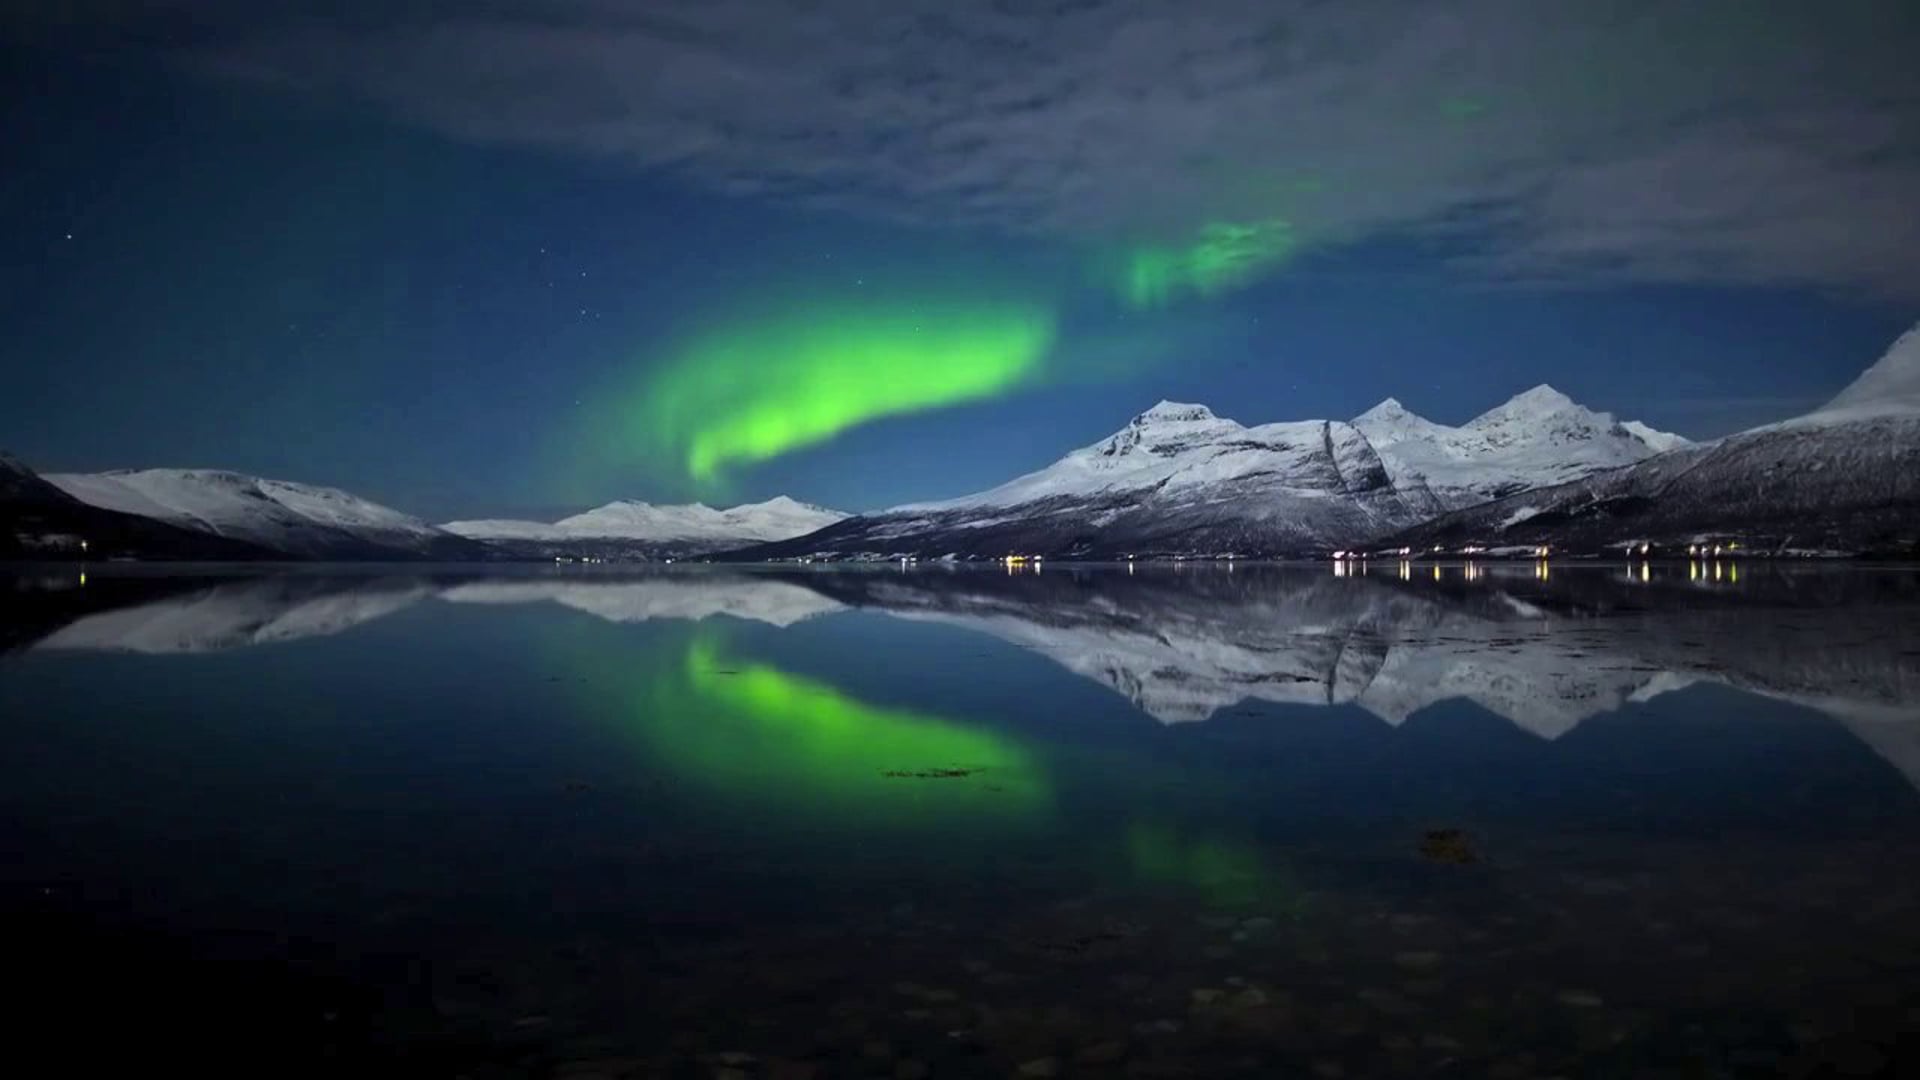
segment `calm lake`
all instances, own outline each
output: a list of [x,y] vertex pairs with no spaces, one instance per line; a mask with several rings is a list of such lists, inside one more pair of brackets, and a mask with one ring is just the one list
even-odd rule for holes
[[634,570],[22,568],[0,578],[0,873],[10,969],[31,1003],[9,1007],[16,1041],[44,1041],[78,1075],[111,1055],[284,1075],[659,1077],[1197,1077],[1893,1075],[1920,1062],[1920,571],[1737,562],[1597,566],[1389,563],[1354,566],[917,567]]

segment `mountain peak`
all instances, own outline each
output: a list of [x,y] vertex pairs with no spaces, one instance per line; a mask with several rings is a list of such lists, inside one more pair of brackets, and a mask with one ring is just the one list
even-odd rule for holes
[[1546,383],[1542,383],[1511,398],[1506,404],[1508,408],[1540,413],[1558,411],[1571,407],[1578,407],[1572,399]]
[[844,517],[842,513],[814,504],[803,502],[782,494],[757,503],[743,504],[727,509],[727,513],[736,513],[756,511],[822,514]]
[[1467,424],[1468,428],[1483,427],[1490,424],[1507,424],[1516,420],[1529,421],[1566,412],[1586,411],[1569,397],[1547,384],[1543,383],[1515,395],[1504,403],[1482,414]]
[[1354,418],[1353,423],[1357,426],[1364,426],[1370,424],[1385,424],[1417,417],[1395,397],[1389,397]]
[[1218,418],[1208,407],[1199,404],[1181,403],[1166,400],[1162,400],[1151,408],[1135,417],[1131,423],[1135,426],[1158,423],[1206,421]]

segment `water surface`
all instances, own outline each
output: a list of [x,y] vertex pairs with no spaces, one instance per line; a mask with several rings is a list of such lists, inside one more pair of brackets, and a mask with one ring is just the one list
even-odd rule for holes
[[1392,564],[1356,568],[1198,565],[997,570],[925,568],[554,572],[418,568],[232,572],[20,570],[0,585],[0,825],[9,947],[38,996],[30,1026],[74,1054],[108,1053],[99,1032],[134,1032],[152,1061],[173,1057],[349,1076],[378,1066],[443,1076],[1599,1076],[1868,1075],[1914,1064],[1920,1019],[1920,576],[1906,569],[1694,563],[1594,567]]

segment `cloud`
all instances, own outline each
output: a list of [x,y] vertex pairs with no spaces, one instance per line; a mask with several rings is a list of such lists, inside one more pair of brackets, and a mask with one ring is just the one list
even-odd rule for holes
[[1101,244],[1182,245],[1210,222],[1286,221],[1301,249],[1428,229],[1466,239],[1472,268],[1498,279],[1636,280],[1813,286],[1913,301],[1920,283],[1920,7],[1903,1],[1599,0],[1542,5],[1535,0],[1277,2],[1273,0],[998,0],[816,0],[807,4],[718,0],[497,0],[463,7],[403,0],[353,21],[316,6],[312,17],[247,14],[195,25],[196,59],[228,75],[360,97],[456,138],[606,157],[727,191],[939,225],[986,225]]

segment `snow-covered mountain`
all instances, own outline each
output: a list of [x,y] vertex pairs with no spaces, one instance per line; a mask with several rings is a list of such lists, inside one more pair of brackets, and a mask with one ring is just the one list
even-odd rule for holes
[[1835,427],[1882,418],[1909,420],[1920,416],[1920,323],[1894,341],[1883,356],[1825,405],[1813,412],[1775,427]]
[[1587,409],[1544,383],[1456,428],[1420,418],[1391,397],[1352,421],[1370,440],[1402,495],[1432,513],[1463,508],[1526,489],[1565,482],[1601,470],[1630,464],[1688,442],[1683,437],[1654,430],[1641,422],[1618,423],[1608,414]]
[[1920,549],[1920,326],[1902,336],[1882,358],[1826,405],[1804,416],[1748,430],[1708,444],[1683,446],[1637,463],[1568,483],[1519,493],[1430,521],[1383,543],[1415,545],[1551,545],[1564,549],[1598,551],[1644,541],[1671,550],[1719,537],[1758,550],[1911,553]]
[[719,509],[699,503],[684,505],[657,505],[636,501],[618,501],[551,523],[505,519],[454,521],[441,526],[451,533],[533,555],[692,555],[805,535],[845,519],[844,514],[780,496],[764,502]]
[[273,557],[273,552],[240,539],[216,538],[132,513],[91,505],[69,494],[12,457],[0,453],[0,558],[60,559],[134,557],[178,559],[189,558],[255,560]]
[[1135,554],[1267,554],[1322,546],[1404,527],[1424,516],[1400,496],[1366,437],[1350,424],[1328,420],[1246,426],[1216,416],[1205,406],[1164,401],[1133,418],[1125,428],[1046,467],[982,493],[942,502],[916,504],[849,519],[812,535],[748,551],[754,558],[813,554],[990,557],[1016,552],[1101,557]]
[[486,549],[411,516],[337,489],[262,478],[221,470],[183,469],[145,469],[86,474],[50,474],[45,479],[76,499],[93,506],[139,516],[210,535],[257,544],[289,556],[304,558],[420,558],[459,559],[485,556]]
[[849,556],[993,557],[1013,553],[1099,557],[1134,555],[1294,555],[1360,544],[1443,512],[1520,489],[1639,461],[1655,453],[1653,442],[1679,439],[1648,430],[1651,440],[1540,386],[1456,429],[1425,420],[1390,399],[1352,422],[1318,420],[1246,426],[1217,416],[1203,405],[1161,402],[1106,439],[1070,453],[1051,465],[984,492],[945,501],[908,505],[842,522],[812,535],[747,551],[750,557]]

